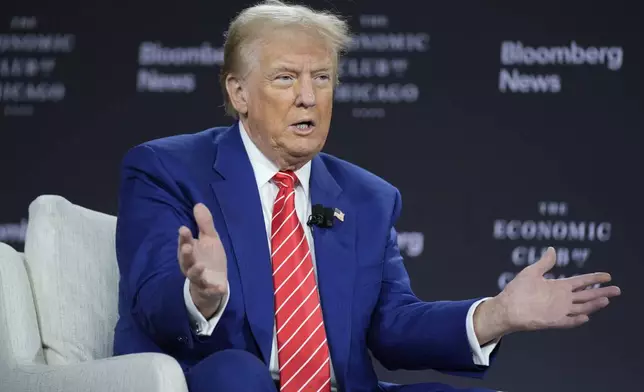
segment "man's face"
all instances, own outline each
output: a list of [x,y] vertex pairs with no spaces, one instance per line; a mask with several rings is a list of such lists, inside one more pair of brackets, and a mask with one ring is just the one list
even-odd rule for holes
[[278,164],[282,169],[297,168],[307,162],[322,149],[327,137],[331,120],[335,71],[333,54],[322,39],[306,32],[290,31],[276,31],[264,39],[264,44],[258,47],[257,62],[251,65],[251,70],[244,84],[247,117],[245,123],[251,137],[263,153]]

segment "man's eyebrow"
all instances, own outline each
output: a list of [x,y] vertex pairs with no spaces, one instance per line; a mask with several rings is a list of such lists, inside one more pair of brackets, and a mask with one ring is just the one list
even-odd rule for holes
[[313,73],[321,72],[324,71],[328,71],[332,70],[333,67],[330,65],[323,65],[314,69],[313,68]]
[[298,71],[295,67],[286,65],[277,65],[279,66],[272,67],[271,70],[272,73],[288,71],[289,72],[298,72]]
[[[279,65],[271,68],[269,73],[272,75],[272,74],[276,74],[282,72],[286,72],[299,73],[300,71],[297,67],[286,65]],[[324,71],[329,71],[333,68],[332,67],[331,65],[322,65],[318,67],[317,67],[312,70],[312,73],[316,73]]]

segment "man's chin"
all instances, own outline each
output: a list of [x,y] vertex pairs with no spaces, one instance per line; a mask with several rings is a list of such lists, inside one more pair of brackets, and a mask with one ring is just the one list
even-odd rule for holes
[[317,149],[314,150],[310,149],[305,150],[297,149],[291,149],[293,150],[288,150],[288,154],[292,157],[294,158],[303,159],[307,158],[311,159],[320,151]]
[[302,165],[311,160],[315,155],[321,151],[321,147],[315,146],[289,146],[290,148],[285,149],[285,151],[289,157],[292,162],[297,164]]

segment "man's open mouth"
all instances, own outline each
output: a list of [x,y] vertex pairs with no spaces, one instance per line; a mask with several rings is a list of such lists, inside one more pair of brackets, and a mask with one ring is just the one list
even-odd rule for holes
[[310,120],[305,120],[307,121],[303,121],[292,124],[292,126],[296,127],[299,130],[307,130],[315,126],[315,125],[314,121]]

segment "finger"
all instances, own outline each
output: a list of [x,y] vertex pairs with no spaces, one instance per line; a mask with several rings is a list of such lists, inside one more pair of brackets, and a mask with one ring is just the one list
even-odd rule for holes
[[560,327],[567,328],[572,328],[577,327],[589,321],[589,317],[588,316],[584,314],[579,314],[581,315],[572,315],[565,318]]
[[539,275],[543,275],[549,271],[555,266],[556,262],[556,253],[553,247],[548,247],[547,251],[546,251],[538,261],[528,268],[536,271]]
[[179,262],[181,270],[185,275],[188,270],[194,265],[195,261],[193,250],[194,249],[192,244],[183,244],[179,249]]
[[189,268],[186,273],[186,277],[198,288],[202,289],[206,287],[206,283],[203,278],[203,274],[205,267],[201,264],[197,264]]
[[573,304],[571,310],[571,315],[588,315],[593,313],[607,306],[610,302],[608,298],[604,297],[602,297],[580,304]]
[[197,203],[194,208],[194,213],[195,219],[199,228],[200,236],[203,235],[216,237],[218,235],[214,226],[213,218],[211,213],[207,207],[202,203]]
[[606,273],[593,273],[589,274],[580,275],[565,279],[571,284],[573,290],[583,289],[589,286],[610,282],[612,278],[610,274]]
[[608,287],[601,287],[601,288],[585,290],[573,293],[573,303],[582,303],[590,301],[600,297],[606,297],[608,298],[618,296],[622,293],[618,286],[610,286]]
[[181,226],[179,230],[179,237],[178,235],[179,242],[179,246],[180,246],[187,243],[192,243],[194,239],[191,232],[189,228],[185,226]]
[[185,272],[189,266],[191,259],[190,257],[192,252],[193,239],[190,231],[187,227],[183,226],[179,229],[177,252],[177,256],[180,266],[181,271],[185,274]]

